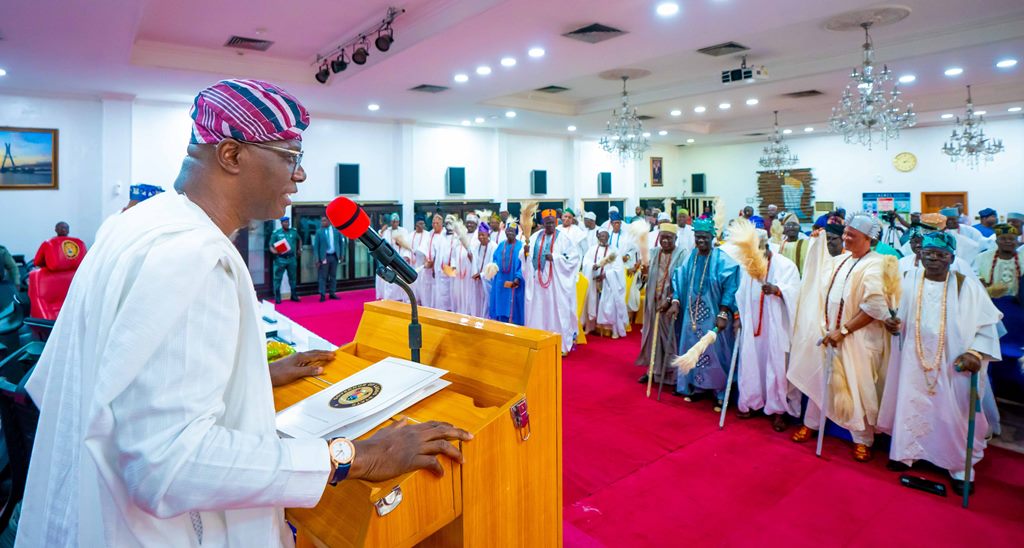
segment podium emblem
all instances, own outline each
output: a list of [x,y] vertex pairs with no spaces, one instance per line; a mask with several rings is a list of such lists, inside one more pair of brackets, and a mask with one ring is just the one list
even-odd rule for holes
[[371,382],[356,385],[341,391],[330,400],[330,406],[334,408],[351,408],[365,403],[373,399],[381,392],[382,388],[380,384]]

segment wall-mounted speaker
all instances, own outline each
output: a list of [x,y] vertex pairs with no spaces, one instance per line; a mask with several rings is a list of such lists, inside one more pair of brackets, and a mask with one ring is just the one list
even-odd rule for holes
[[337,166],[337,194],[342,195],[359,195],[359,164],[345,164],[339,163]]
[[691,189],[692,193],[697,194],[702,194],[706,192],[706,179],[705,174],[701,173],[696,173],[691,175]]
[[542,195],[547,193],[547,175],[546,170],[532,170],[530,178],[531,182],[531,194],[538,195]]
[[612,193],[612,185],[611,180],[612,174],[609,172],[600,172],[597,177],[598,185],[598,195],[608,195]]
[[448,167],[446,171],[446,187],[448,195],[464,195],[466,192],[465,171],[465,167]]

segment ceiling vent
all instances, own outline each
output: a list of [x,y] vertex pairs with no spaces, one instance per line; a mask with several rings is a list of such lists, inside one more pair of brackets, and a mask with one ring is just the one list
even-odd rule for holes
[[728,42],[722,43],[698,49],[697,52],[707,55],[717,57],[728,55],[741,52],[748,51],[750,48],[736,42],[730,41]]
[[608,40],[622,35],[626,33],[622,30],[596,23],[588,25],[561,35],[563,36],[572,39],[594,44]]
[[653,119],[656,117],[649,115],[638,115],[638,119],[642,121],[648,121]]
[[274,43],[273,41],[249,38],[238,36],[231,36],[224,45],[226,47],[255,51],[267,51]]
[[806,90],[788,93],[783,94],[782,97],[795,98],[802,98],[813,97],[823,95],[823,92],[818,90],[812,89],[810,90]]
[[447,90],[450,88],[445,86],[425,84],[423,84],[410,88],[409,91],[436,94]]
[[565,87],[554,85],[550,85],[548,86],[536,89],[535,91],[540,92],[552,94],[564,92],[570,89]]
[[752,133],[744,134],[744,136],[749,137],[758,137],[767,135],[766,133],[762,132],[756,132]]

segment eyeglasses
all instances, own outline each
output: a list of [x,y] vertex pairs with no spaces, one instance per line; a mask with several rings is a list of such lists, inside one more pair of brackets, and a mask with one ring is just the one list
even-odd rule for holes
[[298,151],[286,148],[263,144],[264,143],[250,142],[244,141],[244,143],[261,148],[285,153],[291,157],[293,161],[292,171],[291,175],[294,177],[301,163],[303,156],[303,151]]

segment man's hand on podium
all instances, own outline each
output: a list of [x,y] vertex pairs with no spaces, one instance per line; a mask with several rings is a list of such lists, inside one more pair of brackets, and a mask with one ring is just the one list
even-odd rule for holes
[[323,372],[323,366],[334,360],[335,354],[331,351],[314,350],[292,354],[269,364],[272,386],[276,387],[285,385],[304,377],[318,375]]
[[444,455],[461,463],[465,461],[458,447],[449,440],[469,441],[473,438],[472,434],[447,423],[435,421],[411,424],[404,418],[382,429],[368,439],[353,441],[356,451],[347,479],[361,479],[369,481],[385,481],[419,469],[427,469],[439,476],[443,476],[444,470],[437,456]]

